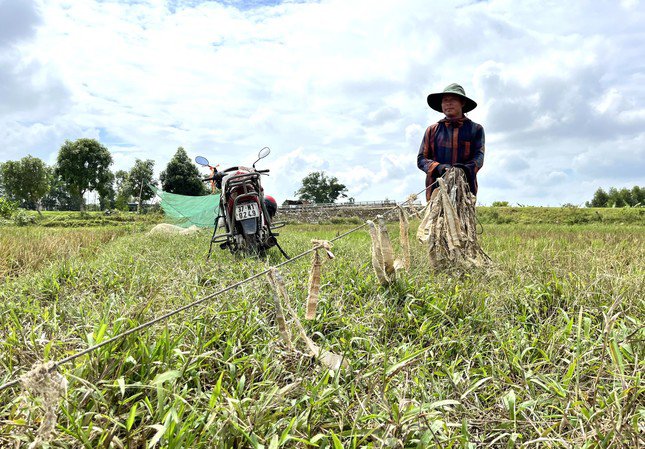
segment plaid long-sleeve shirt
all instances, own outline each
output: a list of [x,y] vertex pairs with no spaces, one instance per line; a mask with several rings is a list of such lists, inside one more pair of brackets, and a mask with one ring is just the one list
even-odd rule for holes
[[418,153],[417,164],[420,170],[426,173],[426,197],[428,201],[432,192],[436,186],[432,185],[436,178],[436,169],[439,164],[461,165],[467,176],[471,192],[476,195],[477,191],[477,183],[476,174],[483,166],[485,147],[485,137],[483,127],[464,116],[460,119],[451,119],[445,118],[427,128]]

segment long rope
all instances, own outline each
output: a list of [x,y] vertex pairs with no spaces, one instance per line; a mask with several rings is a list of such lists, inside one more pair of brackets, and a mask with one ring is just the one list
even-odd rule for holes
[[[194,307],[203,303],[220,295],[267,274],[273,268],[279,268],[300,259],[305,256],[321,248],[323,245],[318,245],[276,265],[213,293],[151,320],[85,349],[53,363],[47,372],[52,372],[60,366],[97,350],[102,347],[167,319],[190,308]],[[351,234],[367,226],[364,222],[363,224],[352,229],[330,240],[330,242],[334,242]],[[20,382],[20,377],[0,386],[0,391],[14,386]],[[399,208],[395,206],[383,212],[384,216]],[[431,186],[429,186],[421,191],[413,195],[414,198]],[[399,205],[404,205],[412,199],[409,199]]]

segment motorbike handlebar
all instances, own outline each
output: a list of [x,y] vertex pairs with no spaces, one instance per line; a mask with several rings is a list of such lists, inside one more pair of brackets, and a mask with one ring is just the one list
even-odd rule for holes
[[[214,176],[202,179],[203,182],[218,180],[218,178],[220,178],[224,177],[224,173],[227,173],[231,171],[235,171],[238,170],[238,167],[232,167],[227,169],[222,172],[217,172]],[[265,169],[261,170],[256,170],[257,173],[267,173],[271,170],[269,169]]]
[[221,180],[224,176],[225,175],[221,172],[216,171],[212,176],[205,178],[202,179],[203,182],[212,181],[221,181]]

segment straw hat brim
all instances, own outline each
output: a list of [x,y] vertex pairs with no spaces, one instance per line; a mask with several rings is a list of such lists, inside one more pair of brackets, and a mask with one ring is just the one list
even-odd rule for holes
[[463,95],[453,92],[442,92],[440,93],[435,93],[428,95],[427,100],[429,106],[434,110],[442,113],[441,103],[443,95],[448,94],[457,96],[461,98],[466,102],[462,110],[463,114],[471,111],[477,107],[477,103],[473,100]]

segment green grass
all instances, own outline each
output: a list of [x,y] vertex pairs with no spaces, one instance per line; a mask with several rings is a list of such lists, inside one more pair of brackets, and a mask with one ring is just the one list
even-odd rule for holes
[[[132,212],[112,211],[110,215],[107,215],[103,212],[82,212],[71,211],[67,212],[55,211],[43,211],[41,216],[34,211],[23,211],[23,215],[33,221],[29,226],[36,226],[60,228],[63,227],[92,227],[115,226],[127,226],[146,225],[163,221],[163,215],[159,213],[139,214]],[[0,225],[8,225],[12,224],[12,220],[1,220]]]
[[556,224],[575,225],[598,224],[639,225],[645,225],[645,208],[586,208],[564,207],[477,207],[478,218],[484,223],[507,224]]
[[[337,242],[334,251],[337,257],[323,266],[321,299],[316,320],[302,323],[318,345],[346,357],[350,369],[332,373],[307,355],[287,351],[277,334],[272,293],[265,279],[254,281],[196,308],[60,367],[70,384],[67,397],[61,404],[57,433],[51,447],[437,447],[636,447],[643,444],[645,382],[643,378],[645,226],[600,223],[592,226],[486,224],[482,244],[496,263],[493,268],[466,273],[431,273],[422,247],[413,243],[413,268],[388,289],[379,286],[370,264],[368,233],[364,229]],[[45,263],[7,279],[0,289],[0,382],[10,381],[39,361],[62,358],[282,261],[276,250],[266,260],[240,259],[217,249],[211,261],[205,262],[209,233],[192,236],[171,236],[128,233],[61,260],[55,255]],[[0,448],[31,441],[43,413],[26,405],[17,387],[0,392]],[[355,224],[293,225],[282,230],[281,243],[292,256],[310,247],[311,238],[333,238]],[[304,316],[310,257],[306,257],[282,269],[293,306]]]

